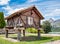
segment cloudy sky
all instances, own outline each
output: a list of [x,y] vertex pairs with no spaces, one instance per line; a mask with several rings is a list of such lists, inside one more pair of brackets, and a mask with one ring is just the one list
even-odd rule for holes
[[33,5],[35,5],[37,8],[41,13],[44,17],[46,19],[52,18],[56,20],[60,18],[60,0],[0,0],[0,13],[1,11],[5,13],[4,14],[5,17],[8,16],[13,13],[21,9],[29,7]]

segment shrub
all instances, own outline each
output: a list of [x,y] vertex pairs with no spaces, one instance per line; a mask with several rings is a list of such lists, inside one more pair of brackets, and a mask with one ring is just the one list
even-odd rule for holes
[[37,33],[37,29],[33,28],[27,28],[27,30],[26,28],[27,32],[33,33]]
[[[38,32],[37,29],[33,28],[27,28],[26,31],[32,33],[37,33]],[[41,27],[40,32],[40,33],[44,33],[44,31]]]
[[43,29],[41,27],[40,32],[41,33],[45,33]]
[[51,29],[52,27],[49,21],[44,21],[42,27],[43,28],[45,33],[51,32]]

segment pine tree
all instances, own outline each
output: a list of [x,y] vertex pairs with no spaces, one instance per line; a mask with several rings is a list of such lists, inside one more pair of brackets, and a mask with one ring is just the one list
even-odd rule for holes
[[0,12],[0,28],[4,28],[6,25],[4,18],[4,13],[2,12]]

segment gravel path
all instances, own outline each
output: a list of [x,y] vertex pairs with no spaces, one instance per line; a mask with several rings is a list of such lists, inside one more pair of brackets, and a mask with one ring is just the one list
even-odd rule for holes
[[60,40],[56,40],[58,41],[54,41],[45,43],[43,44],[60,44]]
[[[42,44],[60,44],[60,40],[56,40],[58,41],[53,41],[45,43]],[[60,36],[60,34],[41,34],[41,36],[53,36],[51,37],[56,36]]]
[[3,39],[13,42],[18,42],[20,41],[10,38],[3,38]]
[[41,36],[60,36],[60,34],[41,34]]

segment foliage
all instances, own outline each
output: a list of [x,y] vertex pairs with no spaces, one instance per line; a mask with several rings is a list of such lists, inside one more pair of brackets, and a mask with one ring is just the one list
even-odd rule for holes
[[41,27],[40,32],[41,33],[45,33],[43,29]]
[[37,29],[33,28],[27,28],[27,30],[26,28],[27,32],[33,33],[37,33]]
[[42,25],[42,29],[43,28],[45,33],[51,32],[51,29],[52,27],[49,21],[44,21]]
[[4,15],[3,12],[0,12],[0,28],[4,28],[4,27],[6,24],[4,19]]
[[[32,33],[37,33],[38,32],[37,29],[33,28],[27,28],[26,31]],[[40,33],[44,33],[44,31],[41,27],[40,32]]]

